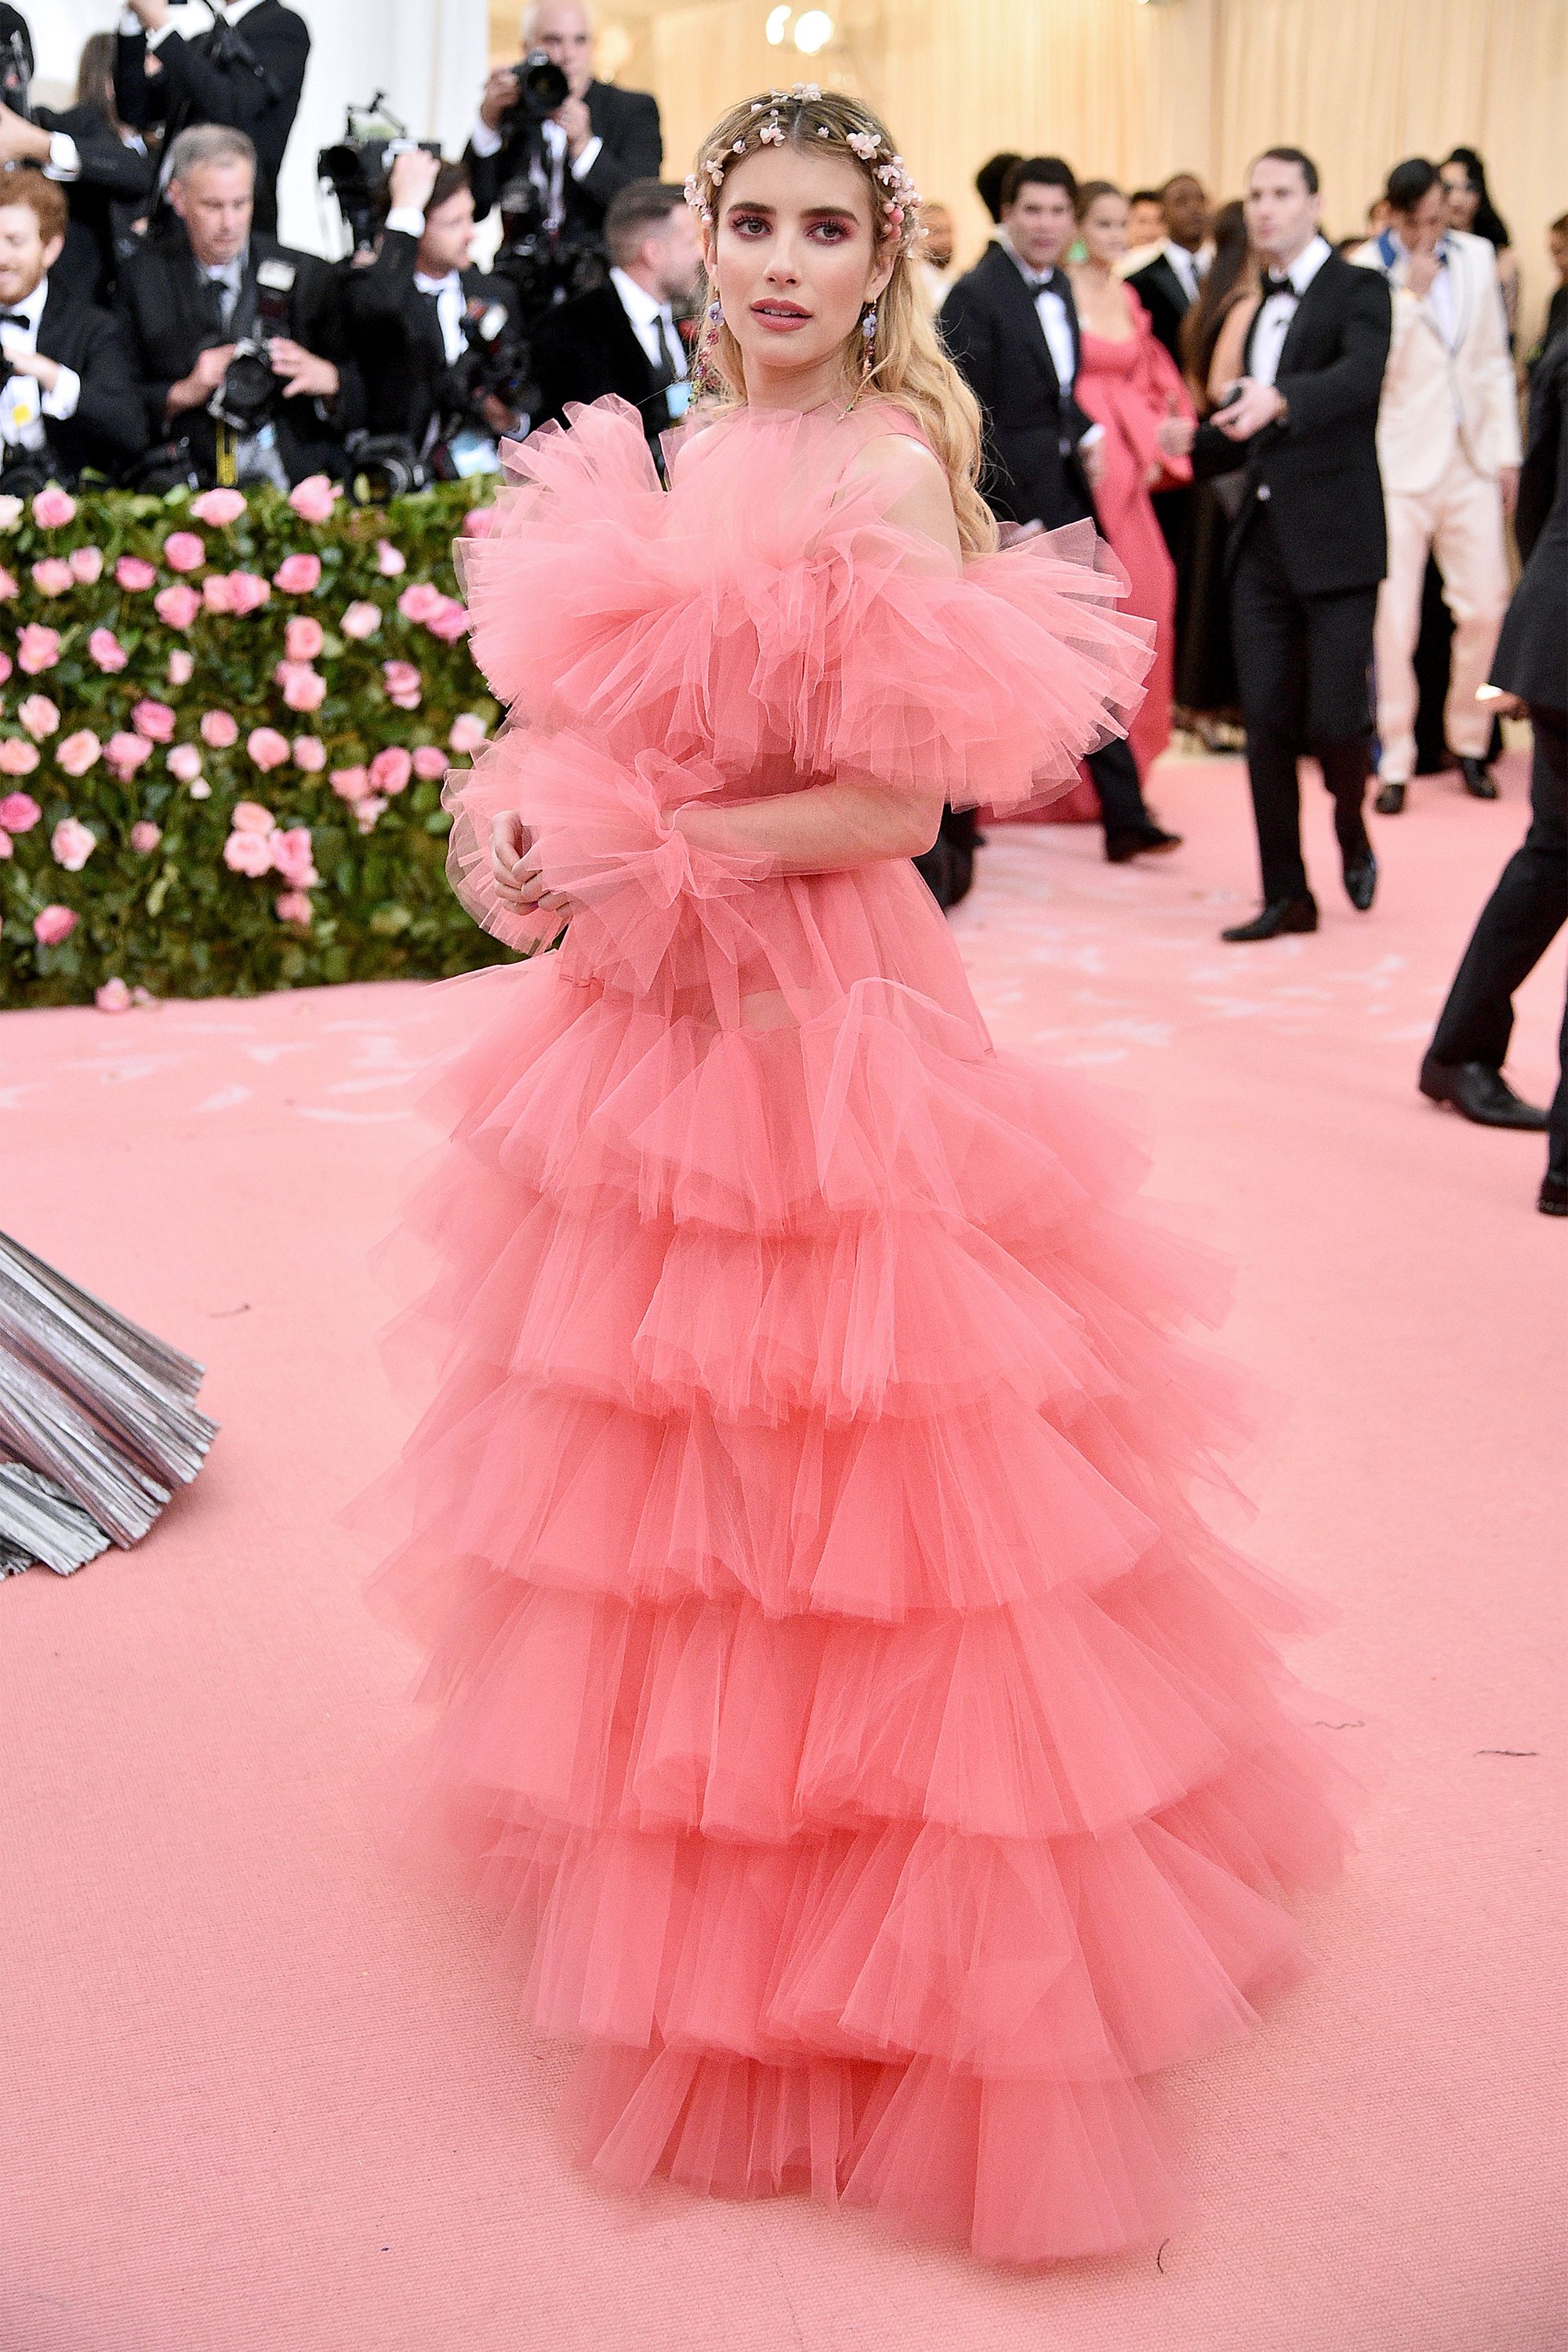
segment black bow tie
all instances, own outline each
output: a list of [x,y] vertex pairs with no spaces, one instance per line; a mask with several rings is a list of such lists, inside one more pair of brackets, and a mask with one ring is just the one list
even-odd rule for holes
[[0,327],[6,325],[26,326],[30,322],[23,311],[0,311]]
[[1288,296],[1294,299],[1300,299],[1290,276],[1265,270],[1263,274],[1264,299],[1279,295]]
[[1028,281],[1033,293],[1048,292],[1062,295],[1065,289],[1065,282],[1060,272],[1054,268],[1042,275],[1032,276]]

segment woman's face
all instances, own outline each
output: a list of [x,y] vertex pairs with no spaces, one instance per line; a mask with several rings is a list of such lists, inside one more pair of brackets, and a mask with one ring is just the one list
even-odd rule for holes
[[1447,200],[1448,226],[1461,231],[1470,229],[1479,207],[1479,193],[1471,186],[1467,167],[1460,163],[1448,163],[1441,166],[1441,177]]
[[1089,259],[1107,267],[1113,266],[1127,250],[1129,206],[1121,195],[1105,194],[1097,197],[1088,208],[1079,227]]
[[718,192],[714,226],[704,234],[705,256],[729,329],[742,347],[750,394],[755,375],[805,381],[811,372],[836,371],[846,342],[855,334],[865,305],[881,292],[892,272],[893,248],[874,243],[872,196],[866,176],[847,155],[811,152],[786,143],[755,151],[730,167]]

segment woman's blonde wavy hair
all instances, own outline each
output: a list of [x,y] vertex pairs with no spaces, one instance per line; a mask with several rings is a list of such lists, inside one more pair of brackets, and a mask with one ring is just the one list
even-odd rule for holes
[[[890,215],[889,185],[877,173],[894,160],[892,141],[876,113],[845,92],[769,93],[739,103],[724,113],[702,142],[688,194],[700,211],[716,222],[723,177],[731,167],[764,147],[762,130],[775,121],[792,147],[847,156],[862,173],[870,194],[872,219],[898,247],[889,284],[876,300],[876,334],[870,348],[871,372],[865,377],[865,341],[858,326],[843,345],[843,383],[848,397],[865,386],[904,410],[938,457],[948,475],[961,546],[967,556],[990,552],[997,546],[996,523],[976,488],[982,462],[982,418],[974,395],[940,344],[914,268],[921,242],[917,222]],[[696,371],[700,382],[717,386],[717,405],[742,405],[746,398],[742,350],[726,321],[715,325],[707,316],[713,289],[705,283]],[[869,152],[858,152],[847,142],[858,138]]]

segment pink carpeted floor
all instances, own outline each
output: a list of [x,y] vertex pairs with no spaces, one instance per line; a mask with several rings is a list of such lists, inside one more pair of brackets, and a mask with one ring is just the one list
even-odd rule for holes
[[[401,1423],[370,1342],[383,1308],[363,1261],[416,1147],[402,1082],[464,1018],[464,989],[365,988],[107,1016],[55,1011],[0,1018],[0,1224],[205,1359],[223,1433],[205,1473],[139,1552],[0,1586],[0,2352],[1550,2352],[1568,2342],[1562,1931],[1563,1451],[1560,1406],[1568,1228],[1534,1213],[1542,1139],[1471,1129],[1415,1096],[1418,1056],[1474,913],[1523,828],[1523,766],[1514,754],[1496,808],[1434,782],[1379,834],[1385,883],[1373,917],[1345,907],[1319,792],[1310,806],[1321,932],[1242,951],[1214,938],[1254,897],[1243,779],[1234,761],[1167,766],[1153,797],[1188,846],[1156,868],[1109,869],[1088,830],[998,828],[957,927],[998,1037],[1133,1090],[1156,1145],[1152,1193],[1185,1208],[1241,1269],[1226,1346],[1286,1395],[1290,1414],[1255,1470],[1253,1549],[1334,1599],[1342,1622],[1296,1657],[1309,1682],[1346,1696],[1345,1754],[1375,1740],[1383,1772],[1349,1881],[1304,1915],[1319,1969],[1239,2048],[1173,2082],[1195,2218],[1161,2253],[1018,2277],[897,2242],[800,2200],[748,2207],[605,2200],[564,2168],[548,2120],[564,2063],[520,2030],[479,1923],[391,1877],[375,1855],[369,1791],[378,1761],[409,1735],[411,1657],[363,1608],[364,1563],[332,1516],[394,1447]],[[1563,942],[1521,995],[1515,1081],[1544,1101],[1563,988]]]

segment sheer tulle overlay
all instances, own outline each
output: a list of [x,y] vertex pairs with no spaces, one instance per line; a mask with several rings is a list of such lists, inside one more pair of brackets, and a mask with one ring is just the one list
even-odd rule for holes
[[939,912],[901,861],[798,878],[689,847],[669,813],[695,797],[748,799],[834,775],[944,782],[954,796],[1016,805],[1071,782],[1079,755],[1133,709],[1149,649],[1088,550],[1036,542],[954,573],[889,523],[846,459],[887,420],[738,418],[690,440],[661,490],[631,411],[606,402],[512,454],[523,483],[468,565],[477,652],[500,692],[529,713],[454,787],[453,877],[477,915],[506,937],[540,937],[490,899],[483,857],[492,810],[521,807],[574,912],[560,953],[461,982],[479,1017],[430,1106],[453,1139],[425,1170],[407,1225],[435,1250],[435,1276],[394,1336],[440,1350],[437,1396],[364,1515],[399,1531],[367,1594],[426,1648],[429,1730],[398,1762],[399,1841],[446,1857],[503,1924],[498,1949],[542,2031],[584,2045],[572,2110],[583,2162],[627,2187],[659,2174],[725,2196],[805,2187],[1012,2263],[1105,2252],[1156,2240],[1180,2210],[1147,2077],[1243,2033],[1302,1961],[1284,1895],[1339,1874],[1357,1788],[1329,1756],[1273,1641],[1325,1622],[1316,1605],[1221,1544],[1192,1502],[1246,1423],[1229,1376],[1175,1333],[1222,1304],[1215,1266],[1133,1210],[1140,1157],[1077,1084],[993,1049]]

